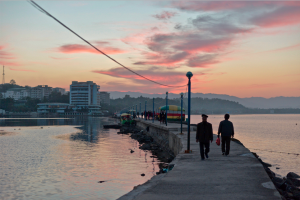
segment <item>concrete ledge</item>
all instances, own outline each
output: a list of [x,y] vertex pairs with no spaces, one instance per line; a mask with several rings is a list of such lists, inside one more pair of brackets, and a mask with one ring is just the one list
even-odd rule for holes
[[[136,187],[130,192],[118,199],[124,200],[131,199],[139,200],[168,199],[172,200],[215,199],[240,199],[251,200],[255,199],[272,200],[281,200],[280,195],[269,178],[262,165],[252,154],[248,149],[241,145],[231,141],[231,148],[229,156],[222,156],[220,147],[213,142],[210,149],[209,158],[202,162],[199,153],[199,144],[195,142],[195,131],[191,132],[191,147],[192,153],[188,154],[184,154],[184,147],[186,147],[187,141],[186,135],[179,135],[179,131],[170,131],[170,128],[177,128],[172,125],[165,127],[147,122],[138,121],[141,127],[149,126],[149,132],[159,139],[168,140],[168,145],[177,152],[176,157],[172,162],[175,166],[172,171],[162,175],[155,176],[144,184]],[[162,130],[160,135],[154,132]]]

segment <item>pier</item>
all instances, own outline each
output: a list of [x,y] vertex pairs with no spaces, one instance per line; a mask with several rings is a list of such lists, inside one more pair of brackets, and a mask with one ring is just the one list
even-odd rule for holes
[[168,123],[168,126],[161,124],[157,121],[154,122],[141,119],[137,119],[137,126],[144,128],[149,127],[148,134],[154,138],[157,142],[166,145],[177,157],[171,162],[176,165],[172,170],[167,173],[155,176],[144,184],[136,187],[130,192],[118,199],[121,200],[133,199],[138,200],[167,199],[178,200],[207,199],[211,200],[218,199],[240,199],[251,200],[255,199],[270,200],[281,199],[279,192],[276,189],[259,160],[244,146],[235,142],[231,142],[230,156],[222,156],[221,151],[221,147],[217,146],[215,142],[217,135],[214,135],[214,140],[210,147],[209,158],[201,161],[199,149],[199,145],[196,141],[196,127],[191,127],[191,147],[192,153],[184,153],[187,147],[187,136],[186,132],[187,126],[183,125],[183,135],[180,134],[180,124],[172,123]]

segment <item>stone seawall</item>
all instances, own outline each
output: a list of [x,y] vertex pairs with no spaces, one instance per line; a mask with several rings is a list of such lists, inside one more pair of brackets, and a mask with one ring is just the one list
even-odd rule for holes
[[[179,133],[175,134],[175,132],[181,131],[179,126],[175,127],[174,126],[170,127],[160,124],[156,124],[152,123],[152,120],[143,120],[137,119],[136,122],[137,122],[137,126],[142,129],[145,130],[148,128],[147,134],[150,136],[159,144],[165,149],[163,150],[171,151],[175,156],[179,154],[182,151],[183,147],[182,139],[182,135],[178,134]],[[187,130],[186,125],[185,126],[182,130]]]
[[[211,143],[210,148],[209,158],[202,162],[199,153],[199,145],[195,139],[196,136],[195,127],[191,127],[191,147],[192,153],[185,154],[184,151],[186,148],[187,143],[186,124],[184,127],[184,135],[180,135],[180,124],[174,124],[170,123],[167,127],[158,122],[146,121],[137,119],[137,126],[148,131],[147,133],[158,143],[163,144],[173,152],[176,157],[171,163],[175,165],[173,169],[167,173],[154,176],[150,180],[143,184],[136,187],[130,192],[119,198],[119,200],[141,200],[164,199],[180,200],[185,199],[189,200],[198,199],[209,199],[213,200],[226,199],[238,199],[251,200],[255,199],[268,200],[280,200],[281,197],[273,183],[269,177],[260,161],[244,146],[234,142],[231,142],[230,156],[222,156],[220,146],[215,145],[215,142]],[[216,139],[216,134],[213,138]]]

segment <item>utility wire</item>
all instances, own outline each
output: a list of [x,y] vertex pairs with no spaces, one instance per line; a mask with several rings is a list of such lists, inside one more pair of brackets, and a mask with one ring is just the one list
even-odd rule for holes
[[130,69],[117,61],[103,52],[79,35],[68,27],[53,16],[36,3],[32,0],[31,0],[28,2],[40,11],[45,14],[52,18],[63,26],[74,34],[89,45],[99,52],[101,53],[116,63],[129,71],[147,80],[156,84],[161,85],[167,87],[179,88],[180,87],[185,87],[186,85],[179,86],[175,86],[163,84],[150,79]]

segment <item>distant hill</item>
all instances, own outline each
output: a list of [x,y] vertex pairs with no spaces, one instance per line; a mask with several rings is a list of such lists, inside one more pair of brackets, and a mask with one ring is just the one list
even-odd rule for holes
[[[260,97],[242,98],[237,97],[233,96],[219,94],[215,94],[207,93],[209,94],[197,93],[192,93],[192,98],[195,97],[199,97],[203,98],[214,99],[214,98],[232,101],[237,102],[246,107],[251,108],[260,108],[264,109],[277,108],[300,108],[300,97],[282,97],[264,98]],[[137,92],[118,92],[114,91],[109,93],[112,99],[121,98],[122,98],[127,94],[131,96],[129,97],[139,97],[141,96],[151,98],[156,98],[160,97],[161,98],[165,98],[165,94],[149,94]],[[169,98],[171,99],[175,99],[180,97],[180,95],[179,94],[169,93]],[[187,97],[187,95],[184,96]]]

